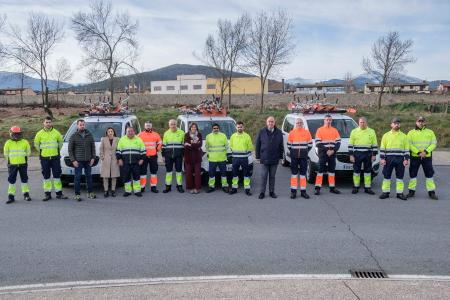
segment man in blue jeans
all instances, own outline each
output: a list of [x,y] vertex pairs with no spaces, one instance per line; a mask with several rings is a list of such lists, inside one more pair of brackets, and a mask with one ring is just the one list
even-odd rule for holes
[[92,135],[85,127],[85,121],[81,119],[77,121],[77,131],[70,137],[68,149],[69,149],[69,157],[75,169],[75,178],[74,182],[75,190],[75,200],[81,201],[80,190],[81,178],[83,170],[86,178],[87,188],[88,193],[87,198],[93,199],[97,197],[92,190],[92,180],[91,169],[95,161],[95,143]]

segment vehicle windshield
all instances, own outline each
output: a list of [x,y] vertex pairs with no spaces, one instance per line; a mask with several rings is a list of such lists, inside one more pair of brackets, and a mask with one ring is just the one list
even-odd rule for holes
[[[220,128],[220,132],[224,133],[227,137],[229,140],[231,136],[236,130],[236,126],[234,121],[230,120],[224,120],[216,121],[206,120],[204,121],[196,121],[197,124],[199,128],[199,132],[201,133],[203,139],[205,139],[208,134],[212,132],[212,125],[216,123],[219,124]],[[191,122],[190,121],[189,126]]]
[[[122,136],[121,135],[122,129],[122,123],[118,122],[86,122],[86,129],[90,131],[94,138],[95,143],[96,142],[100,142],[101,137],[105,136],[106,129],[110,127],[114,128],[115,131],[118,137]],[[67,132],[65,136],[65,141],[68,142],[71,136],[76,132],[77,128],[76,122],[74,122],[71,126]]]
[[[341,138],[349,138],[352,130],[357,127],[357,125],[355,121],[351,119],[333,119],[332,122],[332,126],[336,128],[337,129],[339,133]],[[323,122],[325,122],[321,119],[314,119],[312,120],[307,120],[308,128],[312,136],[315,137],[316,132],[319,127],[323,126]]]

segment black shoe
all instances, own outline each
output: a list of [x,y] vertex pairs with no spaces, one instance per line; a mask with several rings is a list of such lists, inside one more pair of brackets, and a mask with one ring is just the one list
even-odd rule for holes
[[222,187],[222,191],[226,193],[229,193],[229,188],[227,187]]
[[29,197],[29,193],[24,193],[24,200],[27,201],[31,201],[32,200],[30,196]]
[[43,201],[47,201],[51,199],[52,199],[51,194],[50,192],[45,192],[45,195],[43,199],[41,200]]
[[370,188],[366,188],[365,187],[364,192],[370,195],[374,195],[376,193]]
[[265,198],[265,194],[264,193],[260,193],[258,197],[260,199],[264,199]]
[[379,199],[384,199],[389,198],[389,196],[390,194],[386,192],[383,192],[379,197]]
[[127,197],[131,195],[131,193],[127,192],[126,191],[123,195],[123,197]]
[[402,193],[398,193],[396,197],[401,200],[402,200],[406,201],[407,199],[407,197]]
[[74,196],[74,200],[78,201],[76,202],[81,202],[82,200],[81,196],[79,194]]
[[276,192],[270,192],[269,194],[271,198],[277,199],[275,198],[279,197],[274,193]]
[[180,193],[184,193],[185,191],[182,186],[183,185],[177,185],[177,191]]
[[352,194],[357,194],[359,192],[359,188],[355,187],[352,189]]
[[108,198],[109,196],[109,191],[105,191],[104,194],[104,198]]
[[428,191],[429,198],[433,200],[438,200],[438,196],[436,195],[434,191],[430,191],[429,193]]
[[144,193],[145,191],[145,187],[141,188],[141,193]]
[[57,192],[56,195],[56,199],[68,199],[67,195],[66,197],[62,192]]
[[330,189],[330,193],[339,194],[341,194],[341,192],[337,189],[333,187],[331,188]]
[[15,202],[14,196],[12,195],[8,195],[8,201],[7,199],[6,204],[10,204],[14,202]]
[[229,193],[230,195],[235,194],[237,193],[237,189],[236,188],[232,188]]
[[171,190],[171,185],[166,185],[166,187],[163,191],[163,193],[169,193]]
[[245,193],[247,196],[251,196],[252,194],[250,190],[251,189],[245,189]]
[[152,186],[151,188],[151,192],[154,193],[158,193],[159,192],[156,187],[157,186]]
[[117,196],[116,195],[115,191],[111,191],[111,196],[113,197]]
[[413,198],[415,195],[415,191],[413,190],[409,190],[409,191],[406,197],[409,198]]
[[301,197],[306,198],[304,199],[308,199],[311,197],[305,192],[307,191],[301,191]]
[[316,195],[320,195],[320,189],[321,188],[317,187],[316,186],[314,194]]
[[209,187],[207,191],[207,193],[211,193],[215,191],[215,188],[213,187]]
[[142,193],[141,192],[137,192],[136,194],[135,192],[135,196],[140,197],[142,197]]
[[291,190],[290,198],[293,199],[295,199],[297,194],[298,193],[294,190]]

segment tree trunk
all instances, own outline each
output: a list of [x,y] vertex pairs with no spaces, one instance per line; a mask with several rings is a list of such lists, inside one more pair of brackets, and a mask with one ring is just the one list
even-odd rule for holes
[[231,80],[230,80],[228,88],[228,93],[229,91],[228,98],[228,110],[230,110],[231,106],[231,89],[232,91],[231,84]]
[[260,106],[260,111],[258,112],[263,113],[264,109],[264,90],[265,82],[262,78],[260,79],[261,85],[261,89]]
[[114,103],[114,77],[110,77],[110,93],[111,95],[110,102],[112,106]]
[[58,80],[56,91],[56,108],[59,109],[59,82]]
[[44,110],[53,120],[53,114],[50,108],[48,97],[48,87],[45,87],[44,102]]

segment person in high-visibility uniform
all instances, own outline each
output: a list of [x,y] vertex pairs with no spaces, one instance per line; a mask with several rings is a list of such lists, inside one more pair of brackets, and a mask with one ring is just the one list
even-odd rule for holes
[[177,128],[176,120],[172,119],[169,122],[169,129],[164,133],[163,137],[162,154],[165,161],[166,172],[165,181],[166,187],[163,193],[167,193],[171,191],[171,187],[173,178],[173,168],[175,164],[177,191],[184,194],[184,190],[182,184],[182,167],[184,151],[184,138],[185,134],[182,130]]
[[147,183],[147,173],[149,167],[150,169],[150,180],[151,192],[158,193],[157,186],[158,181],[157,177],[158,165],[158,153],[161,149],[162,145],[162,141],[160,135],[153,130],[152,123],[148,120],[144,125],[144,130],[138,136],[141,138],[145,145],[146,151],[146,155],[143,163],[141,167],[141,177],[140,175],[141,192],[145,192],[145,187]]
[[390,193],[391,177],[392,172],[395,168],[396,180],[396,188],[397,198],[403,200],[407,200],[407,197],[403,194],[404,186],[403,180],[405,168],[409,163],[409,145],[407,137],[400,129],[401,125],[401,119],[394,117],[391,123],[391,130],[383,135],[380,146],[380,156],[381,160],[380,163],[383,168],[383,172],[384,178],[382,184],[382,193],[379,198],[384,199],[388,198]]
[[215,183],[216,169],[219,168],[221,177],[222,190],[226,193],[229,192],[226,172],[227,156],[228,142],[227,137],[224,133],[220,132],[220,125],[216,123],[212,125],[212,132],[206,136],[205,142],[205,146],[208,157],[209,163],[209,180],[208,182],[209,188],[207,192],[210,193],[215,191]]
[[316,130],[316,139],[315,137],[316,146],[318,150],[319,164],[318,172],[316,177],[315,188],[315,195],[320,195],[320,190],[322,186],[324,172],[327,171],[328,173],[328,182],[331,193],[340,194],[339,190],[335,188],[335,178],[336,156],[336,152],[340,149],[341,139],[339,133],[337,129],[331,126],[332,122],[332,115],[325,115],[324,121],[324,125]]
[[298,188],[300,185],[301,197],[306,199],[310,198],[306,191],[306,177],[308,158],[308,154],[312,147],[312,137],[310,131],[304,128],[304,124],[302,118],[297,118],[295,121],[295,127],[288,134],[287,146],[290,152],[291,164],[291,177],[290,182],[291,194],[290,198],[295,200]]
[[28,158],[31,153],[31,150],[28,141],[22,138],[22,132],[21,128],[17,126],[13,126],[10,130],[10,139],[7,140],[4,146],[3,153],[8,166],[8,199],[5,204],[9,204],[15,202],[16,187],[15,185],[18,172],[21,179],[21,190],[25,201],[31,201],[31,198],[29,194],[29,190],[27,170],[27,164]]
[[143,141],[135,135],[135,130],[131,127],[126,128],[126,135],[120,138],[116,151],[116,155],[118,163],[121,168],[121,173],[124,184],[125,193],[122,195],[126,197],[130,196],[133,191],[135,196],[140,197],[142,196],[140,182],[140,176],[141,172],[140,167],[143,163],[145,155],[145,146]]
[[353,182],[354,186],[352,191],[352,195],[358,193],[361,183],[361,177],[362,165],[364,165],[363,172],[364,170],[364,192],[371,195],[375,194],[371,188],[372,170],[372,162],[375,161],[378,150],[377,139],[375,131],[368,127],[367,120],[365,117],[360,117],[358,122],[359,126],[351,131],[348,148],[350,156],[350,160],[353,164]]
[[56,193],[56,199],[68,199],[62,192],[62,183],[60,178],[62,173],[60,161],[60,152],[63,142],[63,138],[60,132],[53,127],[52,122],[52,118],[48,116],[44,120],[44,128],[37,133],[34,139],[34,145],[39,153],[40,160],[43,178],[43,186],[45,197],[41,200],[46,201],[51,199],[52,182],[51,175],[53,175],[53,187]]
[[252,194],[250,190],[250,168],[248,162],[249,157],[252,155],[253,145],[251,137],[244,131],[244,124],[242,121],[238,121],[236,127],[237,131],[231,135],[229,143],[229,147],[232,153],[232,188],[229,194],[233,194],[237,193],[239,177],[238,176],[239,168],[242,168],[244,179],[244,185],[245,193],[249,196]]
[[409,192],[407,196],[409,198],[414,197],[417,184],[417,176],[420,166],[422,166],[426,179],[426,188],[431,199],[438,200],[438,198],[435,192],[436,186],[433,178],[434,172],[432,161],[432,153],[437,145],[436,137],[433,131],[427,128],[426,127],[426,121],[424,117],[419,117],[416,121],[416,128],[408,132],[407,136],[410,148],[410,152],[411,158],[409,170],[410,180],[408,186]]

